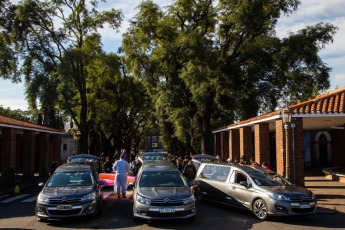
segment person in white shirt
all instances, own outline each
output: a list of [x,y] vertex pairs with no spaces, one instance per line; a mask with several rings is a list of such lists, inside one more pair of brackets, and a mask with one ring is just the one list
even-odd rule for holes
[[122,198],[126,198],[127,178],[127,173],[130,169],[130,166],[127,161],[124,160],[124,156],[122,155],[121,154],[120,160],[116,161],[114,165],[113,166],[113,170],[114,170],[116,174],[114,182],[114,192],[117,192],[118,198],[119,200],[120,198],[120,193],[124,194],[123,195]]

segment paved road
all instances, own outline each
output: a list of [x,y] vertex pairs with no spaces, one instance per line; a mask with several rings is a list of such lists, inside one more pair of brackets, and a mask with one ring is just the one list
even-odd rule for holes
[[105,207],[103,215],[99,219],[87,218],[76,218],[64,220],[54,220],[43,222],[37,222],[34,213],[35,200],[40,189],[36,188],[23,189],[21,198],[16,199],[12,194],[2,195],[0,198],[0,228],[5,229],[108,229],[200,229],[273,229],[326,229],[330,228],[345,229],[345,214],[341,212],[334,214],[326,213],[303,217],[295,218],[273,218],[268,221],[262,222],[256,219],[250,212],[208,203],[197,205],[197,216],[194,222],[190,224],[183,221],[161,221],[134,223],[132,220],[132,201],[129,199],[116,200],[116,195],[109,191],[105,191]]

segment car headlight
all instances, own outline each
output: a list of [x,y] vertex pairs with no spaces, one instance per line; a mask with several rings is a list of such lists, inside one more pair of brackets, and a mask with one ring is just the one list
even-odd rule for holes
[[147,205],[150,205],[151,201],[151,200],[142,196],[138,194],[136,195],[136,199],[139,203]]
[[40,193],[38,196],[37,201],[37,203],[48,203],[49,201],[48,197],[45,196]]
[[275,193],[269,192],[268,194],[270,198],[274,199],[275,200],[290,200],[289,198],[283,195],[282,195]]
[[194,202],[194,196],[192,195],[188,197],[184,199],[183,198],[183,202],[185,205],[190,203]]
[[96,198],[96,192],[91,192],[93,193],[90,193],[86,195],[82,198],[82,202],[83,201],[95,200]]

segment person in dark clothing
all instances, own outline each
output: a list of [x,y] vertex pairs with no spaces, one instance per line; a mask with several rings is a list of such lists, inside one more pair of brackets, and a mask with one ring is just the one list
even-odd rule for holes
[[197,170],[196,169],[192,161],[189,161],[186,166],[184,170],[183,175],[188,181],[193,181],[195,178]]
[[103,172],[107,173],[111,173],[112,169],[112,165],[113,166],[111,162],[110,163],[110,159],[109,156],[107,156],[104,163],[103,162],[102,168]]
[[136,176],[142,164],[139,159],[138,156],[135,156],[135,160],[132,162],[131,167],[133,174],[134,175]]
[[183,170],[182,162],[180,161],[183,161],[179,158],[177,158],[176,161],[176,166],[181,173]]

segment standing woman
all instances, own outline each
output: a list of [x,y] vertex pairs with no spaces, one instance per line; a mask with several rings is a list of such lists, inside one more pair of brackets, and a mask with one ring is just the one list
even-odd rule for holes
[[123,198],[126,198],[127,178],[127,173],[130,169],[130,166],[127,161],[124,160],[124,155],[120,155],[120,160],[116,161],[114,165],[113,166],[113,170],[115,171],[116,175],[114,183],[114,192],[117,192],[118,198],[119,200],[120,198],[120,193],[124,194],[123,195]]

